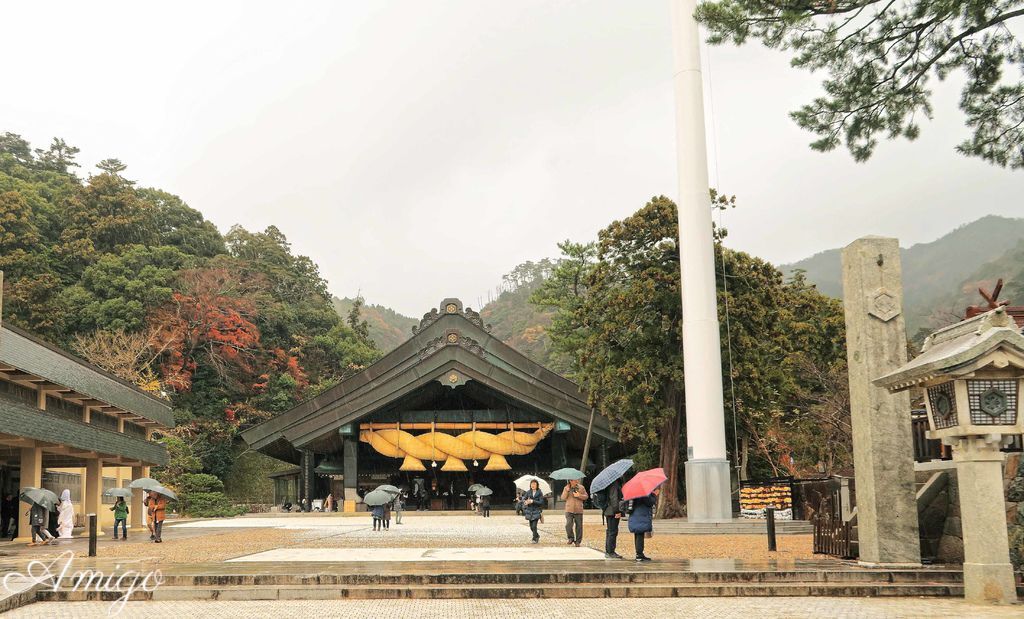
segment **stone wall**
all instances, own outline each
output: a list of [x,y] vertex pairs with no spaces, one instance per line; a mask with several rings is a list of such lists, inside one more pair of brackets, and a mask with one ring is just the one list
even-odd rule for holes
[[1009,535],[1011,561],[1016,569],[1024,569],[1024,454],[1018,453],[1008,454],[1004,468],[1004,486],[1006,497],[1006,512]]
[[[964,558],[958,485],[955,468],[952,462],[933,462],[918,464],[917,481],[923,483],[937,470],[945,470],[948,475],[948,485],[922,512],[920,517],[921,531],[922,557],[934,556],[939,563],[962,563]],[[1024,568],[1024,453],[1009,453],[1004,464],[1004,483],[1006,516],[1009,535],[1011,561],[1017,570]]]

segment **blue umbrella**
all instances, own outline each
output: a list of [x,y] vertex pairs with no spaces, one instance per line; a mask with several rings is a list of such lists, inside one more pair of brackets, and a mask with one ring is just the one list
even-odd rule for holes
[[590,491],[591,494],[598,492],[607,488],[616,480],[622,477],[633,465],[632,459],[621,459],[610,465],[595,476],[591,484]]

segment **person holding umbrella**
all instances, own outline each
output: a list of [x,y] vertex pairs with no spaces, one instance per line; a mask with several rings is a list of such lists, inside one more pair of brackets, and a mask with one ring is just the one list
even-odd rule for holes
[[606,528],[605,551],[605,559],[622,559],[623,557],[616,552],[618,532],[623,513],[619,506],[622,496],[622,487],[621,478],[633,465],[633,461],[629,459],[620,459],[597,474],[591,484],[590,491],[595,505],[601,508]]
[[580,484],[579,479],[570,479],[561,493],[561,497],[565,503],[565,528],[569,545],[580,546],[583,536],[583,527],[584,501],[590,498],[585,488]]
[[153,525],[153,541],[156,543],[162,543],[162,526],[165,520],[166,514],[167,499],[155,490],[150,490],[150,505],[149,509]]
[[120,524],[123,535],[120,539],[127,540],[127,530],[126,525],[129,509],[124,497],[119,495],[114,505],[110,508],[114,513],[114,532],[113,539],[118,540],[118,525]]
[[546,506],[546,498],[540,488],[540,483],[538,479],[534,478],[529,481],[529,487],[523,494],[521,500],[523,514],[529,523],[532,534],[532,543],[537,544],[540,538],[537,526],[542,516],[543,510]]
[[639,473],[623,486],[623,500],[629,502],[631,506],[628,510],[630,514],[628,524],[629,531],[634,534],[634,539],[636,555],[636,562],[648,562],[652,560],[644,554],[645,538],[653,532],[653,516],[657,498],[660,493],[660,487],[667,479],[663,469],[657,468]]
[[32,546],[38,545],[35,538],[39,538],[41,544],[47,544],[56,542],[55,536],[48,531],[49,518],[51,509],[55,507],[57,496],[51,491],[45,489],[28,487],[21,490],[19,499],[32,505],[26,514],[30,520],[32,541],[27,545]]

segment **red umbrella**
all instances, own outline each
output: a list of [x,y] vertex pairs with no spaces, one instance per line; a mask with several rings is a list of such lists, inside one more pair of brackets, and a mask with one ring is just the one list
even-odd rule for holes
[[622,487],[622,496],[623,500],[629,500],[649,495],[667,480],[667,476],[662,468],[655,468],[638,473]]

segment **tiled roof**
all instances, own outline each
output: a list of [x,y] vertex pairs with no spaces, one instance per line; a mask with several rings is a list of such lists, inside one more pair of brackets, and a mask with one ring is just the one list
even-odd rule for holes
[[165,427],[174,427],[173,415],[167,403],[108,373],[20,329],[5,325],[0,330],[0,362],[8,364],[28,373],[36,375],[49,381],[69,388],[91,398],[96,399],[156,422]]
[[2,397],[0,401],[0,432],[36,440],[66,445],[73,448],[92,451],[109,456],[121,456],[151,465],[166,465],[168,458],[165,447],[157,443],[56,416],[23,403]]

